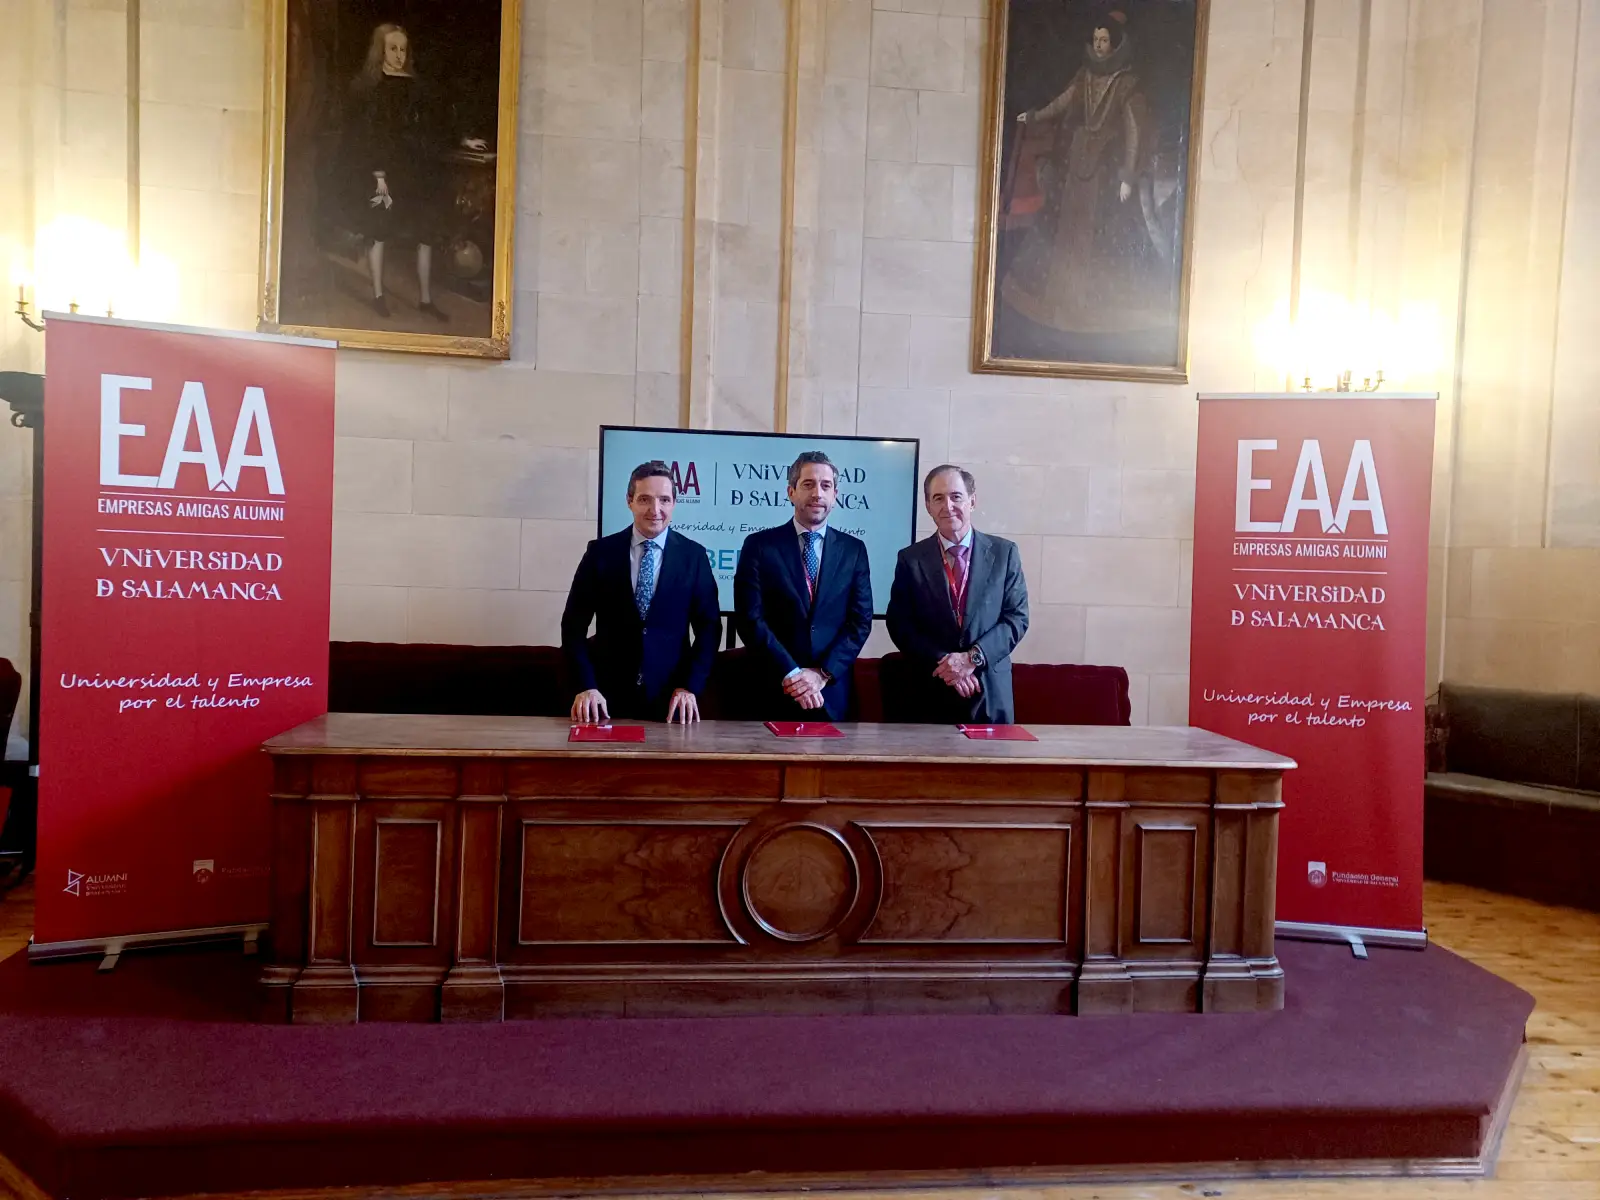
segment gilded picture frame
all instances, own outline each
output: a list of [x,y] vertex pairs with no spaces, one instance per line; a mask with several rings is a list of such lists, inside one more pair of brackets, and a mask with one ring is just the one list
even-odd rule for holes
[[259,330],[331,338],[343,347],[505,359],[511,350],[521,0],[271,0],[269,18],[262,201]]
[[1182,383],[1188,381],[1188,325],[1209,0],[992,0],[984,109],[985,131],[971,360],[973,372]]

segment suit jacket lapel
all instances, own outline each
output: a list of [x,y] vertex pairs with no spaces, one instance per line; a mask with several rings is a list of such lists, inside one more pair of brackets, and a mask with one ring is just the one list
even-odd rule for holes
[[943,550],[939,535],[935,533],[923,541],[918,561],[934,610],[950,630],[957,630],[948,579],[944,571]]
[[669,530],[664,541],[662,553],[658,566],[655,594],[659,595],[675,578],[678,572],[684,565],[681,545],[675,544],[674,534]]
[[842,578],[837,560],[843,552],[843,544],[830,528],[825,533],[822,541],[816,592],[813,605],[821,598],[825,587],[829,586],[835,578]]

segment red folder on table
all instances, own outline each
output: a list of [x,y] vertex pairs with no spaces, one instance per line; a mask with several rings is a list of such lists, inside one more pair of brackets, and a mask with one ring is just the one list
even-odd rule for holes
[[956,726],[967,738],[977,740],[1016,741],[1038,741],[1037,737],[1019,725],[983,725],[964,724]]
[[645,739],[645,727],[640,725],[580,724],[573,724],[570,729],[569,742],[605,742],[642,743]]
[[766,721],[765,726],[778,737],[844,737],[843,732],[829,722],[818,722]]

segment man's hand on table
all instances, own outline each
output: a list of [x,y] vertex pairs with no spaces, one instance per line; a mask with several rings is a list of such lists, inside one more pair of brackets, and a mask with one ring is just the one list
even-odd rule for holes
[[700,718],[697,698],[695,694],[685,689],[680,688],[673,691],[666,719],[667,723],[673,723],[675,719],[685,724],[698,722]]
[[597,689],[589,689],[579,693],[574,699],[571,708],[571,720],[576,723],[591,724],[610,719],[606,701],[602,693]]

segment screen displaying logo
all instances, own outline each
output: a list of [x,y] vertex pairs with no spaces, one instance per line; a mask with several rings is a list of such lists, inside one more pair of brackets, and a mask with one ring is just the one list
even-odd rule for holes
[[1318,888],[1324,887],[1328,880],[1326,862],[1309,861],[1307,865],[1307,876],[1309,884],[1313,887]]

